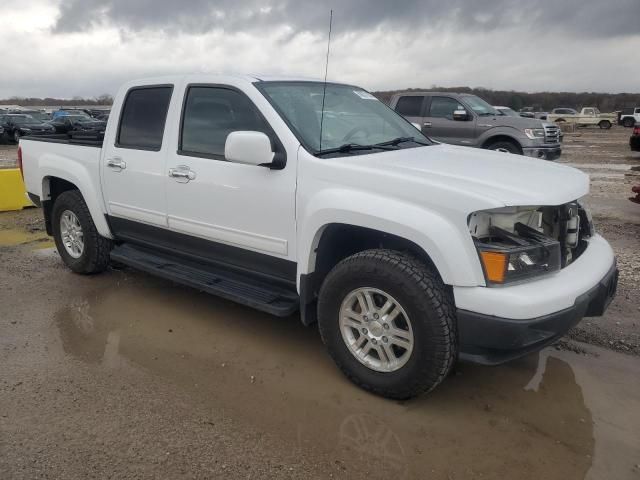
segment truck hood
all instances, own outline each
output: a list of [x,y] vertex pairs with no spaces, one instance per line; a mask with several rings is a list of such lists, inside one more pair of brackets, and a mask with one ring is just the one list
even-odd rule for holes
[[539,119],[523,117],[497,115],[495,116],[487,116],[479,117],[477,121],[479,123],[488,125],[492,125],[496,127],[503,126],[515,128],[521,130],[528,128],[542,128],[543,121]]
[[[560,205],[583,197],[589,190],[589,176],[576,169],[551,162],[518,155],[443,144],[336,159],[341,162],[349,162],[356,168],[361,167],[370,173],[382,176],[389,184],[394,183],[399,186],[420,183],[422,187],[441,192],[444,197],[470,198],[471,202],[490,204],[490,208],[502,206],[523,206]],[[393,183],[392,179],[400,180]]]

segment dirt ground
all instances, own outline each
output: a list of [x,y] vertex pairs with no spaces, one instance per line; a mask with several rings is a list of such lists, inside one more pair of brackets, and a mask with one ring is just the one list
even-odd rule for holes
[[[0,213],[0,479],[66,478],[264,478],[525,479],[640,479],[640,256],[640,207],[627,200],[632,182],[640,183],[639,161],[628,156],[628,129],[615,128],[610,131],[586,130],[567,136],[561,160],[590,173],[593,190],[588,199],[597,228],[615,247],[621,273],[618,296],[604,317],[585,320],[557,345],[509,364],[491,368],[462,364],[435,392],[408,402],[392,402],[366,393],[349,383],[326,355],[316,328],[303,328],[297,315],[283,320],[129,269],[114,270],[86,278],[67,271],[44,231],[38,209]],[[10,164],[15,158],[15,147],[0,146],[0,163]]]

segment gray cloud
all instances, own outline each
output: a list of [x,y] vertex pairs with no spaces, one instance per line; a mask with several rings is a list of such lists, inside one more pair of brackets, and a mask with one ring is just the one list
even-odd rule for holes
[[599,0],[541,0],[525,2],[518,0],[406,0],[399,2],[384,0],[343,0],[333,5],[315,0],[273,0],[269,2],[254,0],[193,0],[180,2],[173,0],[64,0],[54,29],[56,33],[87,31],[97,25],[114,25],[133,32],[156,30],[201,33],[215,29],[237,32],[285,25],[291,28],[293,33],[306,32],[323,32],[327,29],[328,10],[333,7],[336,33],[351,33],[383,26],[405,29],[451,27],[467,31],[491,31],[509,26],[517,26],[528,34],[541,34],[561,32],[577,37],[615,37],[640,34],[640,0],[619,0],[613,3]]

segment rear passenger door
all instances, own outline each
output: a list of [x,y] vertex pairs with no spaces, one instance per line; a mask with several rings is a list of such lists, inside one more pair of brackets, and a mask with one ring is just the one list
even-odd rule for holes
[[[432,96],[428,110],[423,123],[424,127],[423,132],[430,137],[440,142],[459,145],[473,146],[475,141],[476,116],[470,110],[457,100],[451,97],[443,96]],[[469,115],[469,119],[465,121],[453,120],[453,113],[457,110],[466,110]]]
[[119,118],[116,132],[108,135],[103,147],[102,164],[102,182],[104,198],[112,230],[118,236],[129,239],[148,240],[149,232],[141,226],[146,225],[166,227],[166,183],[165,166],[167,142],[164,134],[167,115],[173,91],[173,85],[153,85],[155,86],[134,87],[127,92],[120,111],[113,112],[114,118]]

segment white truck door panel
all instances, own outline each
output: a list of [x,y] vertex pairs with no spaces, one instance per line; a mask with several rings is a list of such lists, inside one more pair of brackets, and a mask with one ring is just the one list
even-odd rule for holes
[[168,154],[166,177],[167,181],[168,225],[171,230],[213,241],[285,258],[293,258],[291,243],[295,237],[295,190],[296,184],[295,159],[289,159],[290,165],[281,170],[271,170],[265,167],[228,162],[224,157],[224,147],[227,135],[233,131],[262,131],[271,138],[275,135],[250,100],[241,92],[232,88],[205,86],[191,86],[186,89],[183,116],[177,151],[173,150]]
[[102,172],[103,191],[107,212],[111,216],[158,226],[166,227],[166,183],[165,168],[166,154],[162,147],[167,114],[172,92],[172,86],[158,86],[133,88],[128,92],[120,112],[114,112],[114,116],[120,113],[117,131],[105,142],[101,168]]

